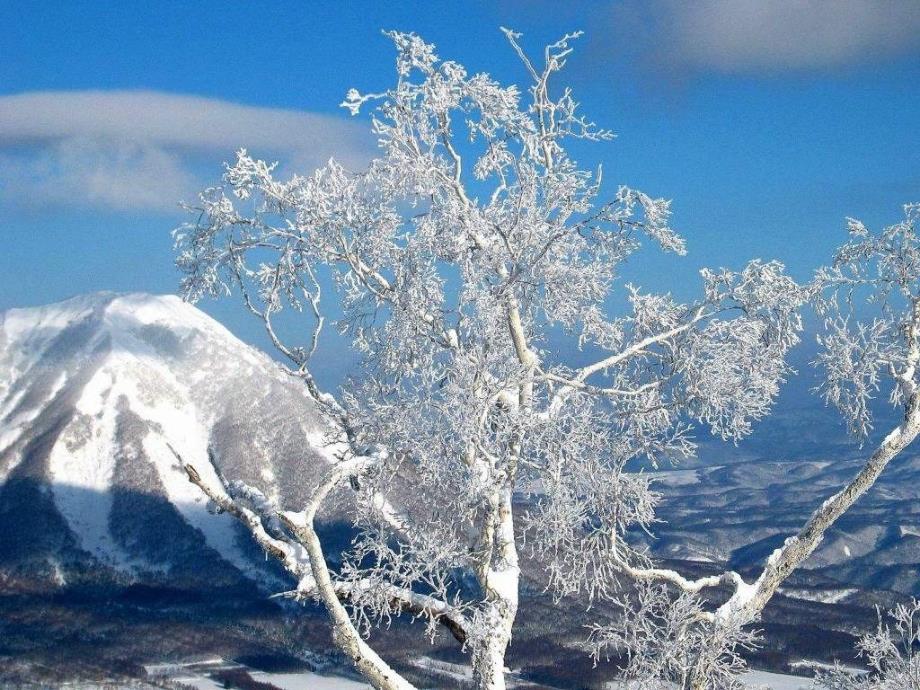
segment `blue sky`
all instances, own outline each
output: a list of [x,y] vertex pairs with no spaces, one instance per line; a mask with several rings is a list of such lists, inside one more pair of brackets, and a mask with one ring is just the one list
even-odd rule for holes
[[[754,257],[782,259],[797,277],[806,279],[844,237],[844,216],[855,215],[874,225],[896,221],[903,203],[920,199],[920,3],[908,2],[729,0],[557,3],[521,0],[513,2],[176,3],[2,3],[0,16],[0,309],[46,303],[93,290],[175,292],[170,230],[184,218],[175,204],[220,177],[220,164],[243,145],[259,156],[282,161],[287,169],[305,171],[332,155],[357,162],[367,155],[371,144],[364,119],[353,120],[337,106],[349,87],[375,91],[391,84],[393,51],[380,29],[413,30],[438,45],[439,55],[520,84],[526,77],[498,29],[501,24],[525,33],[524,43],[535,51],[567,30],[587,31],[567,69],[569,81],[590,117],[620,135],[614,143],[578,151],[584,165],[603,164],[611,188],[621,182],[673,200],[676,225],[687,238],[690,252],[684,259],[641,256],[630,264],[628,276],[646,288],[692,294],[700,266],[737,266]],[[257,330],[234,301],[201,305],[246,339],[262,345]]]

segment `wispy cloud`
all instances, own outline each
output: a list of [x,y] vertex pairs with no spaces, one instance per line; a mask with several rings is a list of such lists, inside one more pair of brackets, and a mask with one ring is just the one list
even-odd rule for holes
[[920,52],[920,3],[913,0],[742,0],[655,0],[650,3],[626,2],[619,12],[633,20],[642,19],[645,49],[665,64],[730,73],[745,73],[817,70],[862,64]]
[[[0,197],[4,202],[33,206],[54,205],[107,207],[123,210],[161,210],[174,208],[180,199],[190,199],[196,190],[220,174],[217,162],[230,158],[235,150],[244,146],[258,156],[280,159],[303,172],[322,164],[332,156],[353,166],[368,158],[371,146],[366,124],[339,117],[305,112],[248,106],[212,99],[150,91],[63,91],[29,93],[0,97]],[[211,169],[209,178],[201,169]]]

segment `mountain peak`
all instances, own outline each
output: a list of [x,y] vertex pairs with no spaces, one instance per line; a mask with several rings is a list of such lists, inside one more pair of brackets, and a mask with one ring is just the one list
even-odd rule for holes
[[0,313],[0,323],[7,339],[11,340],[30,330],[42,330],[50,333],[56,330],[61,330],[90,317],[107,317],[102,323],[115,329],[154,323],[177,328],[196,328],[218,332],[224,337],[233,337],[225,328],[198,309],[175,295],[157,295],[145,293],[120,293],[105,291],[80,295],[55,303],[36,307],[16,308]]
[[[223,473],[260,487],[268,496],[299,503],[327,459],[323,451],[312,451],[325,426],[299,381],[285,374],[269,357],[242,343],[216,321],[176,296],[107,292],[84,295],[47,306],[8,310],[0,315],[0,512],[17,515],[10,503],[38,502],[73,534],[71,552],[131,574],[171,571],[193,552],[217,554],[248,576],[255,567],[231,519],[207,513],[205,499],[187,480],[171,449],[215,481],[212,457]],[[174,525],[172,538],[185,545],[181,559],[163,543],[162,532],[149,527],[151,516],[136,508],[141,504],[154,511],[161,523]],[[30,497],[21,494],[23,480],[35,488]],[[23,520],[36,506],[22,505]]]

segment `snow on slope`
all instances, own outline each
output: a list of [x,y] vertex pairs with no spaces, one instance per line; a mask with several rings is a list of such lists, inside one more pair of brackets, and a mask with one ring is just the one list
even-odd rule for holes
[[188,552],[197,538],[244,573],[254,574],[254,560],[231,517],[211,515],[199,490],[188,482],[170,447],[215,481],[209,452],[226,476],[240,478],[295,506],[303,498],[326,462],[322,454],[312,450],[310,440],[322,434],[322,423],[301,387],[266,356],[249,347],[196,308],[172,296],[105,294],[81,296],[61,303],[32,309],[13,309],[0,315],[0,504],[16,479],[48,486],[56,510],[70,528],[80,549],[102,563],[131,572],[163,569],[163,552],[180,536]]

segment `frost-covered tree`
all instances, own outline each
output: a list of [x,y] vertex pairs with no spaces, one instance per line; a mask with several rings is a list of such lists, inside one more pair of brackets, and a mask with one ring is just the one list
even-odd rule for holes
[[826,690],[920,690],[920,602],[914,600],[910,605],[899,604],[887,614],[887,623],[880,614],[876,631],[861,638],[858,645],[859,656],[865,659],[869,667],[869,673],[857,673],[838,665],[833,670],[819,672],[815,685]]
[[[694,453],[691,424],[695,419],[725,439],[740,439],[769,409],[787,370],[785,354],[798,340],[803,292],[776,262],[753,261],[737,272],[703,270],[699,299],[686,303],[621,282],[618,269],[644,242],[682,256],[685,242],[670,226],[670,203],[622,185],[605,197],[600,170],[585,170],[566,152],[570,141],[605,142],[613,136],[583,116],[570,90],[551,83],[571,54],[574,33],[547,47],[538,65],[523,50],[517,33],[504,32],[530,78],[526,92],[437,57],[434,47],[412,34],[388,33],[397,48],[396,84],[381,93],[349,92],[343,105],[354,115],[370,107],[380,153],[362,172],[350,172],[334,160],[310,176],[277,180],[271,166],[241,151],[219,186],[206,190],[193,210],[197,219],[176,231],[184,293],[189,299],[239,292],[331,423],[328,441],[338,458],[305,506],[278,506],[239,482],[209,487],[191,465],[186,470],[215,503],[244,522],[265,550],[279,560],[298,582],[296,595],[321,600],[332,620],[335,641],[375,688],[412,688],[361,636],[368,627],[404,612],[449,629],[469,652],[476,688],[505,688],[505,653],[519,607],[520,545],[525,538],[554,593],[615,598],[625,582],[661,581],[697,591],[710,582],[690,583],[674,573],[655,569],[625,538],[628,531],[650,527],[656,497],[645,474],[626,471],[630,461],[666,462]],[[360,370],[336,397],[318,388],[309,363],[331,301],[342,331],[362,358]],[[336,491],[352,494],[357,536],[341,567],[330,568],[313,521],[322,504]],[[274,324],[283,308],[301,311],[306,338],[290,342]],[[525,511],[516,498],[531,494]]]
[[[673,571],[656,569],[632,570],[637,579],[670,583],[685,596],[712,587],[731,585],[732,595],[713,612],[703,611],[685,621],[686,632],[672,643],[670,654],[691,657],[695,663],[690,674],[669,672],[665,676],[691,688],[732,687],[730,675],[723,672],[734,662],[734,646],[747,643],[745,635],[737,636],[742,627],[755,621],[781,584],[815,551],[827,531],[876,481],[890,462],[915,439],[920,431],[920,263],[920,238],[917,233],[920,220],[920,204],[905,205],[903,220],[873,235],[859,220],[848,219],[850,241],[839,248],[831,265],[818,270],[810,291],[818,312],[825,317],[817,363],[825,373],[820,389],[826,402],[837,407],[854,436],[865,443],[873,429],[872,400],[881,392],[887,393],[888,402],[900,412],[899,422],[881,440],[852,481],[817,507],[803,528],[769,556],[759,576],[749,584],[736,571],[689,581]],[[641,657],[644,650],[661,644],[671,628],[658,626],[656,635],[623,634],[612,628],[596,638],[599,652],[609,645]],[[718,646],[720,655],[703,654],[693,635],[709,635],[711,651]],[[628,639],[640,639],[642,644],[626,645]],[[637,629],[627,616],[628,630]],[[686,648],[682,652],[674,651],[678,643]],[[648,672],[644,678],[660,677]],[[896,684],[879,687],[905,687]]]
[[706,623],[709,616],[700,597],[691,592],[679,592],[676,597],[668,585],[645,583],[638,584],[634,601],[624,605],[621,618],[615,625],[599,625],[594,627],[590,640],[595,659],[606,657],[612,651],[626,658],[626,664],[621,667],[624,690],[668,690],[691,687],[697,679],[703,679],[706,687],[716,690],[743,689],[739,676],[746,666],[741,652],[754,650],[760,642],[758,633],[739,621],[726,621],[726,625],[714,626]]

